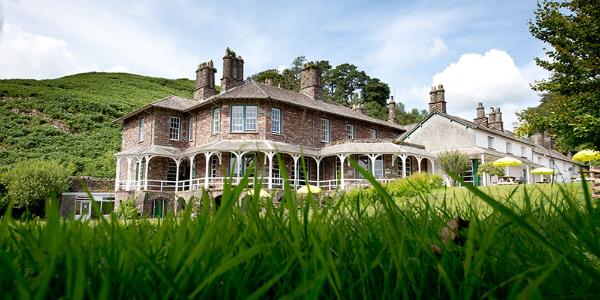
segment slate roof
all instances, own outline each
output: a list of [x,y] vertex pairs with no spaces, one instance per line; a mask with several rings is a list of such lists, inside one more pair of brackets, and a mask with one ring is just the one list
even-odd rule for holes
[[373,118],[360,112],[330,101],[320,100],[316,100],[304,94],[297,92],[280,88],[270,85],[259,83],[252,80],[248,80],[243,84],[229,90],[224,93],[216,95],[199,102],[194,106],[188,109],[189,111],[220,99],[266,99],[278,101],[293,105],[299,106],[336,115],[352,118],[404,131],[406,130],[404,126]]
[[192,107],[198,103],[197,101],[172,95],[158,100],[149,104],[126,115],[115,120],[115,122],[120,122],[127,118],[128,118],[137,114],[152,107],[156,107],[175,110],[184,111]]
[[471,128],[477,129],[498,135],[530,145],[535,146],[535,145],[531,140],[523,138],[517,136],[511,132],[506,130],[502,131],[479,125],[478,125],[471,121],[452,115],[446,113],[436,112],[431,113],[424,119],[419,123],[415,125],[409,130],[399,137],[398,136],[397,141],[402,141],[407,137],[425,122],[434,115],[439,115],[458,123]]
[[533,152],[534,152],[548,156],[555,159],[560,159],[565,161],[572,162],[572,159],[553,149],[546,148],[539,145],[537,145],[533,148]]
[[170,96],[156,101],[116,120],[121,121],[137,114],[151,107],[158,107],[182,111],[190,111],[195,109],[222,99],[264,99],[278,101],[297,106],[303,107],[332,114],[360,120],[404,131],[406,130],[404,126],[373,118],[362,113],[333,102],[317,100],[300,93],[249,80],[243,84],[217,95],[208,98],[201,101],[192,100],[176,96]]

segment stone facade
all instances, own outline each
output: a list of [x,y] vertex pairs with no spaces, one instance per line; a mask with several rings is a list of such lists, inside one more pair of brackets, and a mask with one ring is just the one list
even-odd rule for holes
[[323,100],[323,92],[321,80],[321,70],[315,65],[305,65],[301,72],[301,82],[300,93],[304,94],[316,100]]

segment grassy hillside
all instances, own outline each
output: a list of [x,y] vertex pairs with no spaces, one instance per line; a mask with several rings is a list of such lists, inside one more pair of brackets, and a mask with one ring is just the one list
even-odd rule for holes
[[120,148],[121,124],[111,123],[115,119],[133,110],[160,98],[170,95],[192,97],[194,82],[187,79],[172,80],[121,73],[84,73],[56,79],[44,80],[26,80],[22,79],[0,80],[0,174],[10,168],[17,161],[34,158],[54,159],[75,165],[77,174],[104,177],[114,177],[114,159],[112,155]]

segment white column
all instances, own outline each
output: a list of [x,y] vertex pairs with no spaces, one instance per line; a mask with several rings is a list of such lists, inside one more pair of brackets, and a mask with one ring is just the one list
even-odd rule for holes
[[298,184],[298,165],[299,155],[292,155],[292,156],[294,163],[294,187],[297,188]]
[[115,191],[118,191],[120,188],[120,169],[121,157],[117,157],[116,160],[116,169],[115,186]]
[[149,162],[152,157],[150,156],[146,156],[145,158],[145,162],[144,179],[144,190],[147,190],[148,188],[148,176],[149,166]]
[[344,174],[344,164],[346,157],[345,153],[340,155],[338,155],[338,157],[340,160],[340,167],[341,165],[340,172],[340,188],[344,189],[345,185]]
[[432,174],[435,174],[435,160],[433,159],[431,159],[432,169]]
[[530,183],[530,168],[528,164],[526,166],[526,177],[525,179],[526,183]]
[[268,159],[268,169],[269,167],[268,174],[268,190],[271,190],[272,188],[273,176],[273,160],[274,152],[269,152],[265,153]]
[[316,164],[316,179],[317,183],[316,184],[317,187],[320,187],[320,164],[321,158],[315,158]]
[[406,178],[406,163],[407,155],[403,155],[401,156],[400,156],[402,160],[402,178]]
[[131,187],[131,167],[132,159],[131,157],[127,157],[127,178],[126,187],[126,191],[130,191]]
[[138,160],[136,164],[137,165],[136,170],[136,189],[138,192],[141,188],[142,171],[141,168],[142,161],[139,157]]
[[418,156],[420,157],[417,157],[418,168],[418,172],[421,173],[421,167],[422,157]]
[[189,155],[190,164],[189,181],[189,189],[192,190],[193,177],[194,163],[195,155],[191,155],[190,157]]
[[237,152],[233,154],[237,155],[236,156],[236,166],[237,176],[237,180],[236,184],[239,184],[240,180],[241,170],[241,161],[244,153]]
[[[482,172],[483,182],[482,181],[483,186],[487,186],[488,185],[487,182],[487,177],[488,177],[487,173]],[[481,164],[482,166],[485,162],[485,158],[484,154],[481,154]]]
[[179,181],[179,170],[181,159],[177,159],[175,162],[176,162],[176,174],[175,187],[175,191],[178,191]]
[[213,152],[206,152],[204,153],[205,157],[205,172],[204,185],[204,189],[208,189],[209,187],[209,169],[211,156],[213,155]]

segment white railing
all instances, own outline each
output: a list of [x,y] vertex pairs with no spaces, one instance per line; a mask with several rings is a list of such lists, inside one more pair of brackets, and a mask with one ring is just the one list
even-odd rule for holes
[[[129,191],[143,190],[154,191],[180,191],[199,190],[207,186],[208,189],[217,190],[221,190],[227,181],[232,185],[237,185],[242,179],[242,177],[209,177],[207,182],[204,177],[176,181],[162,180],[140,180],[138,186],[138,181],[132,180],[129,185]],[[298,188],[307,184],[321,188],[323,190],[329,191],[339,189],[341,185],[341,179],[320,180],[290,179],[289,183],[292,188]],[[366,179],[343,178],[345,188],[367,187],[371,186],[370,182]],[[260,177],[256,182],[253,176],[248,179],[248,186],[253,188],[256,183],[260,184],[263,188],[267,188],[269,184],[269,179]],[[283,188],[284,182],[283,178],[273,178],[271,186],[276,189]],[[117,189],[123,191],[127,191],[127,181],[118,183]],[[400,178],[385,178],[383,179],[375,179],[379,182],[384,184]]]

